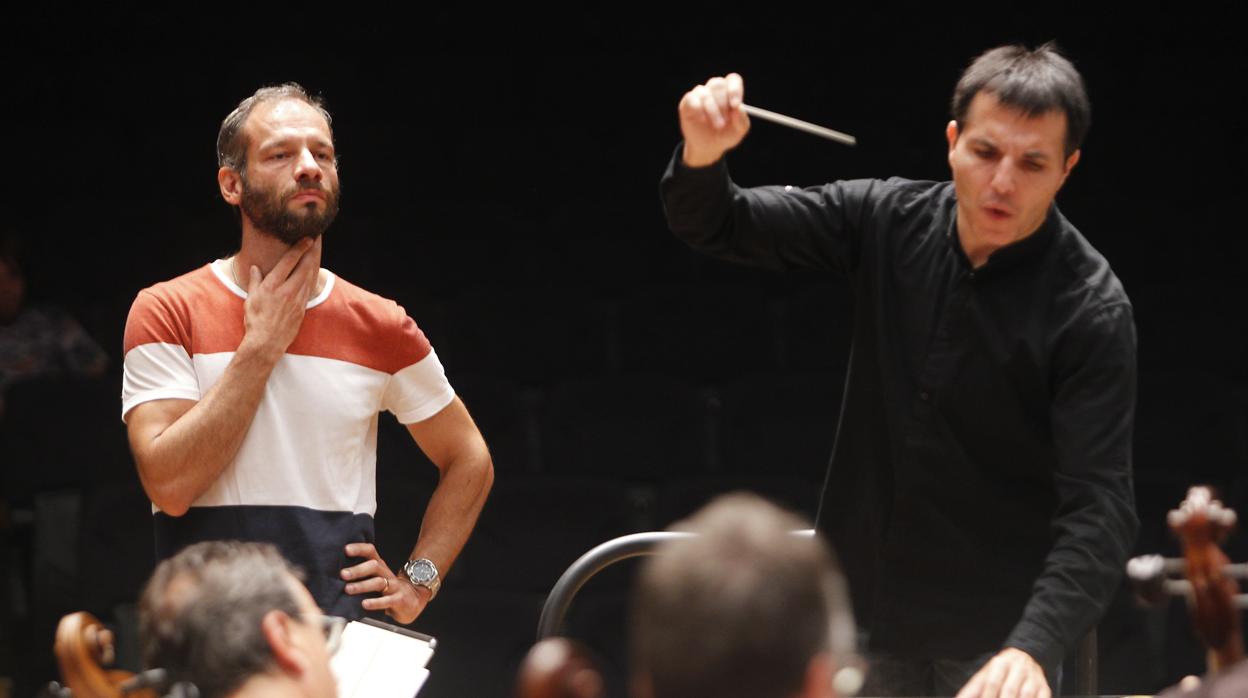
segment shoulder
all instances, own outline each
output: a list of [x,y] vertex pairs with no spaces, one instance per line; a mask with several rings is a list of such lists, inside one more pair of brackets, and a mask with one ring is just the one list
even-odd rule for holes
[[347,313],[353,321],[373,329],[380,330],[399,324],[406,315],[405,311],[396,301],[365,289],[335,274],[333,278],[334,286],[329,300],[341,312]]
[[214,305],[213,298],[229,292],[215,280],[210,265],[206,265],[170,280],[157,283],[138,292],[128,315],[125,333],[125,347],[127,351],[135,345],[156,341],[189,345],[189,332],[194,314]]
[[325,306],[333,320],[345,324],[339,331],[368,345],[369,365],[375,365],[391,373],[403,367],[419,361],[432,353],[432,347],[421,329],[400,304],[393,300],[367,290],[335,275],[334,288]]
[[[913,206],[952,197],[952,183],[909,179],[900,177],[893,177],[885,179],[870,178],[837,180],[821,186],[825,193],[838,195],[847,199],[855,199],[870,204],[880,205]],[[784,186],[784,191],[793,191],[796,187]]]
[[1092,361],[1123,367],[1133,366],[1137,340],[1132,306],[1125,289],[1108,262],[1078,231],[1063,218],[1049,257],[1051,285],[1052,317],[1056,322],[1059,365],[1082,365]]
[[941,182],[926,180],[915,180],[899,177],[893,177],[883,180],[865,180],[874,183],[873,194],[877,199],[890,203],[903,210],[918,209],[931,206],[950,205],[954,203],[952,182]]
[[132,305],[131,312],[131,320],[135,319],[136,313],[158,312],[173,315],[185,320],[197,312],[209,309],[232,294],[216,277],[211,264],[207,264],[194,270],[169,280],[156,283],[139,291]]
[[756,187],[745,191],[757,196],[786,197],[799,197],[817,195],[829,210],[841,211],[849,220],[862,226],[879,225],[888,228],[891,223],[930,215],[939,210],[950,210],[954,206],[952,183],[916,180],[893,177],[886,179],[858,179],[838,180],[819,186],[802,189],[792,186]]
[[864,202],[861,223],[864,229],[872,231],[877,244],[889,246],[893,251],[927,249],[933,245],[943,245],[944,236],[953,218],[956,204],[952,182],[941,182],[894,177],[884,180],[858,180],[845,185],[857,187],[863,192]]
[[908,230],[910,224],[917,224],[948,215],[956,206],[951,182],[940,182],[893,177],[886,179],[870,179],[841,181],[830,185],[840,187],[846,196],[861,200],[864,219],[885,226],[886,231],[894,231],[898,222]]
[[1097,324],[1132,317],[1132,306],[1123,284],[1114,272],[1108,260],[1068,221],[1058,212],[1058,224],[1052,259],[1056,297],[1086,323]]

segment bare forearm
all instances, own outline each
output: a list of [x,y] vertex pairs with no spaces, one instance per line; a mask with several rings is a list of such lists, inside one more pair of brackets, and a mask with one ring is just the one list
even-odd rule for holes
[[235,456],[254,418],[276,358],[272,350],[254,348],[244,341],[220,378],[198,402],[166,428],[135,448],[140,475],[145,488],[154,503],[167,513],[176,516],[181,515],[201,495],[211,487]]
[[493,482],[493,470],[491,458],[483,443],[480,448],[463,455],[443,469],[443,475],[431,498],[423,518],[420,537],[412,552],[412,558],[427,558],[433,561],[444,576],[458,556],[470,535],[487,498]]

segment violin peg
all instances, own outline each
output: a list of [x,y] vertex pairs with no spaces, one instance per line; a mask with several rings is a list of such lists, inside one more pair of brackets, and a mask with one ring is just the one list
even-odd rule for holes
[[1142,604],[1152,606],[1159,605],[1168,600],[1168,596],[1165,585],[1165,562],[1161,555],[1145,555],[1132,558],[1127,562],[1127,574],[1136,593],[1138,599]]
[[101,665],[106,666],[113,664],[115,660],[114,637],[112,632],[104,626],[98,625],[88,625],[84,630],[84,635],[91,650]]
[[1127,564],[1127,574],[1134,581],[1144,581],[1163,576],[1165,563],[1162,555],[1142,555],[1130,559]]

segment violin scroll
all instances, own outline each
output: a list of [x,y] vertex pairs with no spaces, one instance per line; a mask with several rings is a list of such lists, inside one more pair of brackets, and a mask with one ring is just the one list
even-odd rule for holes
[[146,689],[132,690],[134,676],[129,672],[104,668],[115,661],[115,649],[113,633],[96,618],[85,612],[76,612],[63,617],[58,625],[55,638],[54,650],[65,689],[58,692],[78,698],[119,698],[124,695],[140,698],[155,698],[155,692]]
[[1236,599],[1239,590],[1237,581],[1225,573],[1230,561],[1219,546],[1224,541],[1236,524],[1237,515],[1215,498],[1211,489],[1206,487],[1192,487],[1183,503],[1167,515],[1168,523],[1182,543],[1186,575],[1191,587],[1192,624],[1197,634],[1210,650],[1210,669],[1214,671],[1232,664],[1243,658],[1243,644]]

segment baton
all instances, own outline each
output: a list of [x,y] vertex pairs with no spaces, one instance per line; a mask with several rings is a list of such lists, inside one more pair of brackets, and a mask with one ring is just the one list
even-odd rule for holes
[[847,134],[788,116],[746,104],[741,104],[741,109],[751,116],[755,117],[815,135],[850,146],[856,145],[856,138]]

